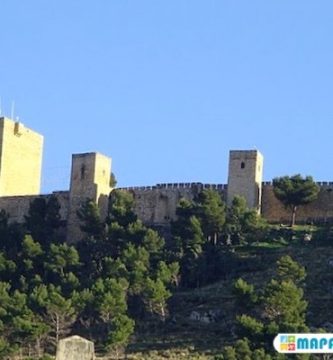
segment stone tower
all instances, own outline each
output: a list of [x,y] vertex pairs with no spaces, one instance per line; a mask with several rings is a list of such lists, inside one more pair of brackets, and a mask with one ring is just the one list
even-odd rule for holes
[[243,196],[246,200],[248,207],[256,209],[260,214],[261,206],[262,185],[263,171],[263,156],[259,151],[255,150],[236,151],[232,150],[229,155],[229,171],[228,178],[227,201],[228,205],[230,205],[235,195]]
[[35,195],[40,193],[43,144],[43,136],[24,126],[23,124],[4,117],[0,117],[0,196],[29,195]]
[[92,200],[98,204],[102,220],[106,217],[108,208],[108,199],[110,191],[111,159],[110,158],[98,153],[85,153],[83,154],[76,154],[72,155],[72,165],[69,198],[69,209],[67,225],[67,240],[71,242],[79,240],[81,234],[79,225],[79,221],[77,217],[77,212],[83,203],[88,199]]

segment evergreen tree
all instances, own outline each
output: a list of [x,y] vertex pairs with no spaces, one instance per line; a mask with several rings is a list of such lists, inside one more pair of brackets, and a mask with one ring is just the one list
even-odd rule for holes
[[251,307],[257,300],[257,295],[255,294],[254,287],[253,285],[249,284],[244,280],[240,278],[235,281],[233,289],[233,293],[235,294],[237,300],[237,304],[242,307]]
[[304,177],[303,179],[301,175],[297,174],[298,175],[280,177],[273,179],[273,188],[274,194],[278,200],[280,200],[285,206],[291,210],[291,226],[294,226],[296,219],[296,215],[297,207],[303,205],[308,204],[312,202],[317,198],[319,191],[319,187],[313,180],[311,176]]
[[[308,328],[305,321],[305,312],[307,307],[307,303],[303,298],[303,289],[295,284],[294,280],[299,284],[305,277],[305,270],[288,256],[283,256],[277,263],[277,279],[271,279],[261,292],[262,296],[253,303],[251,307],[243,306],[237,309],[248,309],[249,314],[240,313],[236,318],[237,326],[237,334],[241,337],[247,337],[250,341],[250,347],[254,350],[258,350],[255,354],[265,359],[267,354],[261,349],[265,348],[268,353],[272,351],[271,344],[277,333],[298,333],[307,332]],[[250,300],[254,293],[253,287],[240,279],[235,284],[234,291],[241,300]]]
[[223,353],[223,357],[222,360],[238,360],[236,354],[236,352],[234,348],[230,346],[226,346],[224,349]]
[[20,280],[15,281],[16,284],[20,283],[20,287],[23,292],[30,288],[31,284],[36,277],[36,276],[43,277],[45,273],[43,263],[45,252],[42,247],[40,243],[34,240],[31,235],[26,235],[22,243],[22,248],[21,252],[17,254],[16,265],[17,263],[17,272],[16,276],[20,276]]
[[21,349],[26,346],[33,344],[40,353],[42,351],[41,344],[41,339],[44,337],[48,330],[48,326],[29,308],[27,300],[27,295],[19,292],[18,290],[11,291],[10,285],[6,283],[0,283],[0,327],[4,335],[0,341],[0,353],[4,354]]
[[288,280],[292,281],[297,285],[301,283],[305,279],[306,275],[305,268],[295,261],[288,255],[286,255],[282,257],[277,261],[277,275],[278,279],[283,281],[283,280],[287,281]]
[[134,321],[124,314],[118,314],[111,320],[111,324],[107,338],[106,342],[106,347],[108,351],[114,351],[117,359],[119,356],[122,349],[126,346],[129,341],[130,337],[134,331],[134,325],[135,325]]
[[144,292],[144,299],[150,312],[159,315],[164,322],[167,316],[166,309],[166,303],[167,299],[171,296],[171,291],[167,290],[163,282],[159,278],[155,281],[147,277]]
[[233,244],[243,243],[245,239],[244,233],[242,227],[243,217],[247,210],[245,198],[239,196],[235,196],[232,201],[232,203],[228,210],[226,224],[226,231],[227,235],[231,240]]
[[150,256],[148,252],[145,248],[141,246],[137,247],[130,243],[124,250],[120,258],[122,262],[125,266],[128,274],[129,288],[130,294],[140,294],[145,286],[147,276],[149,275],[150,261]]
[[200,220],[203,232],[205,237],[210,241],[216,244],[219,237],[223,229],[225,223],[226,217],[226,207],[221,198],[220,194],[213,190],[209,189],[205,189],[199,193],[195,201],[195,207],[194,211],[196,215]]
[[4,281],[8,281],[12,280],[14,274],[16,269],[16,265],[15,262],[6,258],[5,254],[0,252],[0,275],[2,280]]
[[94,280],[100,276],[103,266],[102,267],[103,258],[108,255],[109,252],[106,241],[106,233],[105,224],[100,217],[99,208],[95,202],[87,200],[77,214],[81,224],[80,228],[85,234],[82,240],[78,243],[77,248],[79,255],[79,257],[83,265],[81,269],[81,278],[85,279],[83,285],[89,286]]
[[116,177],[114,173],[112,172],[111,171],[110,180],[110,188],[114,189],[116,187],[117,183]]
[[2,223],[0,233],[1,231],[0,238],[0,252],[2,251],[8,260],[12,260],[12,261],[16,262],[18,258],[18,254],[22,253],[22,246],[23,240],[26,235],[26,232],[23,225],[15,222],[13,223],[7,223],[8,215],[4,212],[2,212]]
[[199,258],[203,251],[202,247],[205,241],[203,233],[201,229],[200,221],[194,216],[191,216],[187,225],[184,229],[184,236],[182,239],[182,248],[183,256],[180,263],[181,265],[181,280],[183,285],[190,286],[198,286],[197,276],[198,272]]
[[94,294],[95,302],[95,306],[98,313],[103,322],[108,326],[109,326],[111,319],[118,314],[123,314],[127,311],[126,294],[128,288],[128,284],[125,280],[119,281],[110,278],[108,279],[99,279],[93,287],[91,292]]
[[241,244],[245,242],[245,241],[250,242],[259,241],[263,240],[266,234],[267,224],[265,220],[261,218],[256,211],[257,210],[247,208],[246,201],[244,197],[240,196],[234,196],[232,203],[228,210],[227,214],[225,230],[227,236],[233,244]]
[[60,210],[60,204],[55,196],[51,196],[48,198],[40,197],[35,199],[31,202],[27,216],[25,216],[25,220],[26,226],[32,237],[36,241],[44,248],[48,248],[50,242],[57,240],[56,235],[56,230],[60,227],[61,223]]
[[8,224],[9,215],[7,214],[5,210],[1,209],[0,212],[0,251],[3,251],[9,239]]
[[251,340],[256,343],[260,343],[263,339],[264,331],[264,324],[260,321],[257,320],[251,316],[243,314],[243,315],[237,317],[236,319],[238,327],[238,333],[240,336],[249,338]]
[[45,269],[49,270],[55,274],[58,274],[60,278],[64,278],[67,272],[79,265],[79,255],[76,249],[72,246],[65,244],[55,245],[57,244],[51,244],[46,263],[45,264]]
[[107,350],[110,351],[114,350],[118,357],[119,350],[126,345],[130,335],[134,332],[134,321],[126,315],[127,307],[127,295],[128,285],[127,281],[123,279],[117,280],[109,278],[110,279],[99,279],[92,288],[92,293],[94,297],[94,306],[102,322],[105,334],[105,340],[104,342]]
[[93,335],[93,329],[95,325],[98,321],[98,312],[95,305],[95,295],[91,289],[84,289],[82,290],[74,290],[71,297],[72,303],[75,310],[77,314],[77,324],[81,330],[85,331],[89,334],[92,339]]
[[279,327],[279,332],[304,332],[308,329],[305,323],[305,311],[307,307],[307,303],[303,298],[303,290],[299,288],[290,280],[285,280],[281,282],[272,279],[265,289],[264,303],[265,313],[268,319],[275,322]]
[[89,239],[93,239],[97,240],[105,238],[105,227],[103,221],[100,216],[100,212],[97,204],[93,201],[88,199],[77,212],[78,217],[81,222],[81,226],[80,227],[82,231],[86,234]]
[[50,333],[50,337],[53,341],[53,345],[57,345],[60,339],[65,336],[70,332],[70,329],[76,319],[76,310],[74,306],[71,298],[67,298],[62,295],[60,288],[50,285],[47,292],[47,299],[40,305],[44,305],[45,311],[44,315],[49,324],[51,329]]
[[135,205],[133,195],[127,191],[119,190],[113,190],[110,195],[110,203],[109,201],[110,207],[109,214],[108,223],[111,223],[115,221],[122,226],[126,226],[136,221],[138,217],[135,215],[133,210]]
[[178,281],[179,272],[179,264],[178,262],[174,262],[170,264],[168,264],[163,261],[158,262],[156,278],[160,280],[165,284],[169,284],[171,283],[177,286],[178,286],[179,279]]
[[251,357],[252,353],[250,348],[248,339],[244,338],[246,339],[241,339],[236,341],[235,346],[236,353],[237,359],[247,360],[251,360]]

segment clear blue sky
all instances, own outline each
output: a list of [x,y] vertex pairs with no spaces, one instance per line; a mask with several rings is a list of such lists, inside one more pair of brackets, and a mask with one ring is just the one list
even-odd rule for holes
[[11,101],[15,99],[15,113],[24,124],[45,135],[43,192],[69,187],[71,153],[97,151],[111,156],[119,186],[150,185],[160,182],[194,182],[225,183],[227,179],[228,153],[229,149],[259,149],[265,156],[264,178],[269,181],[276,176],[299,173],[312,176],[317,180],[333,180],[333,40],[333,0],[293,0],[200,0],[131,0],[49,0],[0,0],[1,23],[0,90],[3,114],[11,115]]

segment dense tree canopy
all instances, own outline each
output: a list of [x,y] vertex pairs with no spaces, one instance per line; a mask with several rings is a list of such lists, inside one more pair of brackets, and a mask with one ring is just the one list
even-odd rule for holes
[[[249,284],[242,279],[238,279],[234,285],[234,292],[237,296],[238,302],[238,315],[236,319],[237,323],[237,335],[247,343],[251,360],[253,357],[253,352],[257,350],[267,355],[267,359],[276,354],[271,345],[273,338],[279,333],[299,333],[308,331],[305,319],[306,311],[308,303],[303,297],[304,293],[300,284],[306,276],[305,269],[288,255],[280,258],[277,262],[276,275],[268,281],[262,289],[255,289],[253,285]],[[225,348],[225,355],[231,354],[232,350]],[[237,342],[236,346],[232,348],[237,355]],[[239,354],[234,359],[243,359]]]
[[50,350],[60,339],[73,331],[93,339],[107,351],[118,353],[128,342],[135,328],[136,322],[151,318],[158,322],[165,321],[168,315],[167,301],[171,294],[170,289],[178,285],[178,276],[179,266],[176,261],[170,262],[164,251],[165,241],[157,232],[145,226],[137,218],[133,211],[133,197],[127,192],[114,190],[111,198],[108,219],[101,219],[97,205],[88,199],[78,213],[84,238],[75,246],[63,243],[59,231],[61,224],[59,212],[60,207],[55,197],[37,198],[32,202],[24,224],[9,224],[6,212],[0,211],[0,332],[0,355],[4,356],[14,352],[34,349],[37,355],[41,356],[46,348]]
[[[64,243],[61,235],[60,207],[55,198],[38,198],[32,202],[24,224],[9,223],[9,215],[0,210],[0,358],[21,352],[41,358],[45,351],[53,352],[56,344],[62,337],[75,333],[89,338],[96,342],[97,347],[118,357],[131,340],[132,335],[146,328],[169,329],[175,320],[172,307],[177,301],[177,295],[186,293],[192,298],[191,288],[197,288],[218,281],[220,292],[228,291],[228,280],[234,282],[233,290],[224,298],[234,302],[237,311],[233,320],[237,338],[231,346],[226,346],[215,359],[276,359],[270,348],[272,338],[279,332],[293,332],[308,331],[305,319],[307,303],[304,299],[305,268],[288,256],[279,258],[273,277],[269,279],[259,289],[246,277],[237,279],[237,271],[246,262],[243,258],[244,245],[250,247],[266,238],[268,225],[255,211],[247,208],[244,199],[236,196],[228,209],[223,201],[220,194],[211,190],[202,190],[193,200],[181,199],[177,208],[177,219],[171,223],[171,236],[165,239],[154,229],[143,224],[134,213],[134,198],[129,192],[113,190],[107,217],[102,220],[97,205],[88,199],[78,213],[83,233],[81,239],[74,245]],[[206,305],[205,291],[195,289],[192,297]],[[261,258],[254,253],[252,258],[256,271],[261,268]]]

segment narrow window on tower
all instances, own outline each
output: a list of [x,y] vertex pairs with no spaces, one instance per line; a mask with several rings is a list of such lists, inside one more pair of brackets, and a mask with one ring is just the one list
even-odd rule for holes
[[241,162],[241,169],[244,169],[245,167],[245,162]]
[[82,165],[80,171],[81,169],[81,180],[83,180],[85,176],[85,165]]

